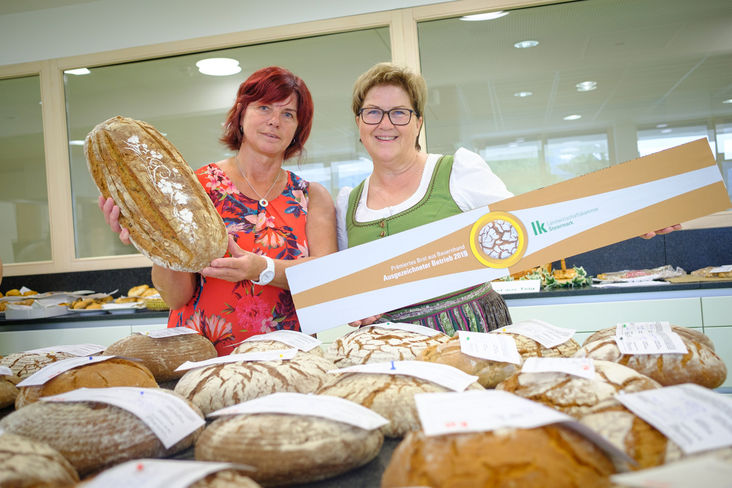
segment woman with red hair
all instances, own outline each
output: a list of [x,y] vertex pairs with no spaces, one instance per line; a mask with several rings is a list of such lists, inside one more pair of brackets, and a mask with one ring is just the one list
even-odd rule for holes
[[[285,274],[286,268],[308,258],[336,252],[335,209],[331,196],[322,185],[304,180],[294,173],[281,169],[285,159],[301,154],[312,127],[313,103],[309,90],[300,78],[280,67],[267,67],[257,71],[240,85],[234,104],[228,113],[221,142],[236,152],[235,156],[202,167],[195,172],[225,222],[229,235],[229,252],[226,257],[214,259],[200,274],[175,271],[155,265],[152,270],[152,282],[171,309],[168,327],[191,327],[212,340],[220,355],[229,354],[238,343],[250,336],[279,329],[300,330]],[[118,225],[119,210],[111,199],[104,200],[100,196],[100,205],[107,221],[123,242],[129,243],[129,233]]]

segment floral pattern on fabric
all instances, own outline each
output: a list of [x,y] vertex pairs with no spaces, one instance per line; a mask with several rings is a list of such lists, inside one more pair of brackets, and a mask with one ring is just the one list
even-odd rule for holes
[[[194,295],[186,305],[170,312],[168,327],[189,327],[204,335],[214,343],[219,355],[229,354],[240,343],[248,337],[281,329],[300,330],[290,292],[270,285],[261,286],[253,284],[247,280],[236,283],[199,275]],[[288,171],[286,189],[263,208],[258,202],[242,194],[224,172],[215,164],[209,164],[196,171],[199,180],[226,225],[228,232],[242,249],[277,259],[299,259],[310,255],[305,233],[308,202],[308,182]]]

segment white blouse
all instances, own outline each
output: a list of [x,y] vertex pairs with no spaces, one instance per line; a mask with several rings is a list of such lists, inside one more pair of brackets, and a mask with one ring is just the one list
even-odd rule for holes
[[[464,148],[459,148],[454,155],[454,161],[449,184],[450,192],[452,197],[462,211],[466,211],[485,206],[512,196],[501,179],[493,173],[488,164],[477,154]],[[419,187],[409,198],[399,204],[376,210],[368,208],[366,204],[368,195],[370,177],[366,179],[361,197],[356,209],[355,219],[359,222],[366,222],[386,218],[408,209],[418,203],[424,196],[432,178],[436,163],[442,155],[434,154],[429,154],[426,161]],[[353,188],[349,187],[344,187],[339,190],[336,200],[337,233],[339,251],[348,247],[348,238],[346,228],[346,216],[349,196]]]

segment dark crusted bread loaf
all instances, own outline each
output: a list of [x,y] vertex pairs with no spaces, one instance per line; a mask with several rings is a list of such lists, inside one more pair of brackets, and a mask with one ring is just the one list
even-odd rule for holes
[[573,432],[556,424],[530,429],[514,429],[506,428],[488,432],[427,436],[421,431],[410,432],[396,448],[382,477],[382,488],[427,486],[432,488],[451,487],[502,487],[545,488],[549,487],[578,488],[610,487],[609,476],[615,472],[614,464],[601,450],[588,440]]
[[87,135],[84,146],[89,172],[104,198],[112,197],[120,211],[120,224],[129,230],[131,240],[137,249],[154,263],[178,271],[198,272],[215,259],[224,255],[228,246],[228,239],[225,225],[194,173],[175,147],[155,128],[144,122],[118,116],[100,123]]
[[268,486],[288,485],[319,480],[332,477],[368,463],[378,454],[383,442],[383,435],[377,430],[369,430],[333,420],[314,416],[263,413],[221,417],[206,428],[196,443],[195,456],[197,460],[204,461],[230,462],[252,466],[256,470],[248,475],[259,483]]
[[4,487],[31,488],[59,488],[75,486],[79,479],[77,472],[74,468],[59,452],[43,442],[8,433],[0,434],[0,486]]
[[113,343],[105,350],[104,354],[121,356],[139,359],[152,373],[158,382],[165,382],[174,380],[183,376],[184,372],[174,370],[186,361],[200,361],[216,357],[218,353],[210,340],[199,334],[187,334],[158,338],[153,338],[143,334],[132,334]]

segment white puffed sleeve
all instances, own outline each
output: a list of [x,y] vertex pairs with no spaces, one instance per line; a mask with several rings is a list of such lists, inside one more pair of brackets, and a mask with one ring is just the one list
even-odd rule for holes
[[466,211],[485,206],[504,199],[513,196],[501,179],[495,175],[489,166],[480,155],[461,147],[456,151],[449,185],[451,195],[462,211]]
[[338,250],[348,249],[348,237],[346,227],[346,217],[348,206],[348,201],[352,188],[350,187],[342,187],[339,191],[336,197],[336,213],[337,235],[337,240]]

